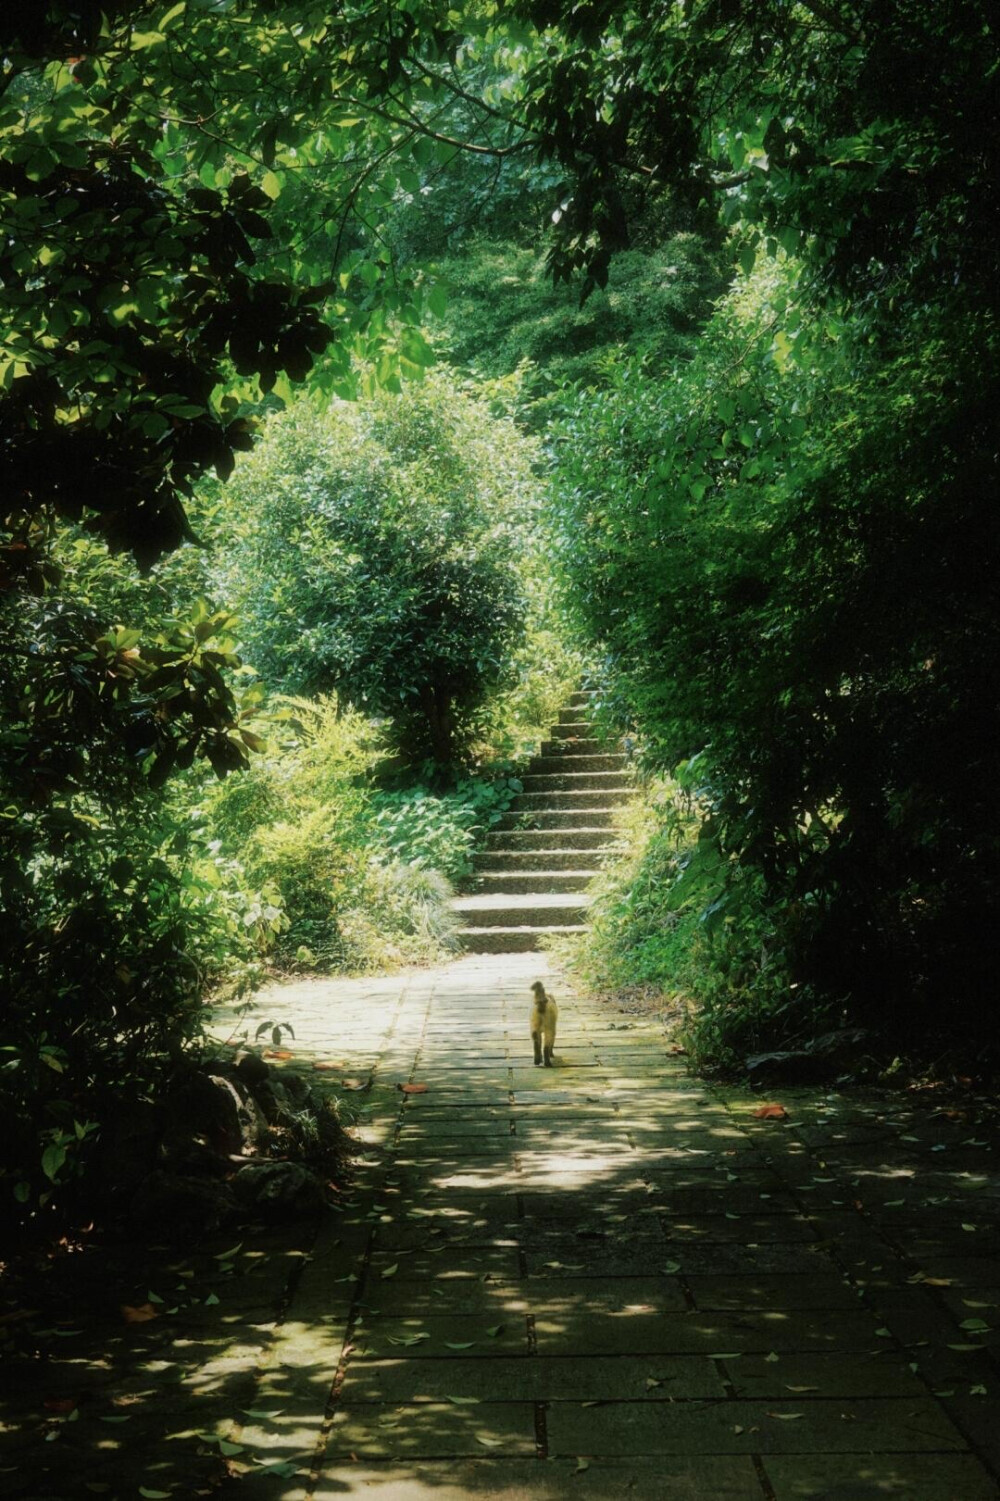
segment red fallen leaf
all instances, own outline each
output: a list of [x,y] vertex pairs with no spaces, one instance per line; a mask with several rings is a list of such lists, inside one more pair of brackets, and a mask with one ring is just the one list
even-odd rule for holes
[[759,1119],[771,1119],[782,1120],[787,1119],[787,1112],[783,1106],[779,1104],[768,1104],[755,1109],[752,1113],[754,1118]]
[[153,1320],[159,1316],[157,1310],[151,1303],[147,1302],[143,1305],[135,1306],[121,1305],[121,1312],[126,1323],[141,1323]]
[[412,1095],[427,1092],[428,1088],[427,1084],[423,1083],[404,1083],[397,1086],[398,1089],[405,1094]]
[[687,1056],[689,1051],[685,1048],[678,1045],[672,1045],[667,1050],[668,1053],[675,1056]]
[[291,1059],[294,1055],[292,1051],[281,1049],[266,1050],[262,1055],[266,1058],[271,1058],[279,1060],[286,1060]]
[[315,1061],[312,1066],[315,1071],[338,1071],[343,1069],[344,1065],[343,1061]]
[[44,1399],[43,1406],[46,1411],[56,1413],[68,1413],[74,1411],[78,1405],[78,1399],[72,1397],[60,1398],[53,1397]]
[[341,1082],[343,1088],[353,1091],[361,1091],[367,1089],[369,1082],[356,1078],[344,1078]]

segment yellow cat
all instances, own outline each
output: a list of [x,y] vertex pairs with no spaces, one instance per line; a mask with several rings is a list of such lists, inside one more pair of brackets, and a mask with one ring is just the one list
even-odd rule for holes
[[558,1014],[558,1007],[554,999],[548,996],[542,983],[538,981],[531,986],[534,997],[530,1018],[530,1031],[534,1049],[534,1062],[536,1066],[543,1063],[543,1040],[544,1042],[544,1066],[551,1067]]

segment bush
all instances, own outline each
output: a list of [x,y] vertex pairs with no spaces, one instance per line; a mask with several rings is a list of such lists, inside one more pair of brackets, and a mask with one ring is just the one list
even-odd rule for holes
[[489,693],[512,679],[512,658],[525,628],[519,553],[535,490],[532,446],[483,399],[442,374],[397,396],[337,405],[320,414],[303,402],[270,421],[262,443],[232,480],[228,509],[232,534],[223,589],[243,618],[246,653],[274,688],[309,694],[336,691],[344,703],[387,722],[387,733],[411,765],[430,757],[443,769],[452,766],[468,743],[471,717]]
[[765,1047],[798,1042],[839,1024],[842,1006],[819,998],[810,988],[787,984],[789,913],[776,913],[756,871],[734,863],[729,871],[720,870],[719,853],[710,840],[699,839],[701,824],[696,806],[674,780],[652,779],[638,798],[615,816],[623,851],[595,878],[588,931],[564,957],[581,985],[594,990],[651,986],[683,1000],[686,1012],[685,1041],[698,1065],[710,1071],[739,1070],[747,1056]]
[[460,781],[452,793],[436,794],[421,786],[379,793],[374,798],[375,828],[379,841],[396,857],[405,859],[416,865],[433,868],[451,880],[458,880],[472,872],[472,852],[492,827],[496,825],[521,789],[521,782],[514,775],[501,775],[490,778],[468,778]]
[[[279,703],[270,723],[271,745],[245,775],[209,788],[196,817],[199,840],[237,862],[247,889],[272,889],[282,914],[282,930],[273,937],[273,958],[284,967],[356,972],[439,957],[451,936],[449,872],[451,824],[426,816],[438,801],[421,791],[388,797],[375,791],[372,774],[385,753],[381,734],[362,715],[341,709],[335,698],[312,701],[293,699]],[[394,808],[398,818],[382,817]]]

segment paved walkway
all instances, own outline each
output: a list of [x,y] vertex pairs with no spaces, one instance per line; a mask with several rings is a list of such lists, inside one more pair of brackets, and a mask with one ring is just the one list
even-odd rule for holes
[[[576,1000],[554,979],[561,1010],[554,1070],[535,1069],[527,1032],[530,981],[547,974],[543,955],[482,955],[433,971],[365,982],[311,982],[274,988],[256,1013],[295,1026],[293,1067],[338,1092],[364,1146],[347,1207],[315,1232],[302,1225],[207,1242],[193,1257],[155,1246],[133,1272],[108,1263],[108,1292],[62,1292],[66,1306],[38,1332],[41,1354],[17,1380],[38,1412],[20,1423],[20,1446],[0,1474],[0,1494],[54,1497],[218,1494],[220,1464],[239,1474],[221,1489],[241,1501],[447,1501],[626,1497],[651,1501],[850,1501],[894,1495],[912,1501],[983,1501],[1000,1496],[1000,1383],[995,1362],[1000,1284],[997,1177],[989,1140],[973,1109],[936,1096],[780,1091],[787,1120],[756,1120],[759,1099],[694,1080],[655,1022]],[[115,1305],[157,1295],[157,1319],[123,1327]]]
[[[254,1449],[315,1457],[312,1480],[273,1490],[285,1501],[363,1496],[385,1501],[580,1497],[709,1498],[715,1501],[898,1495],[920,1501],[975,1501],[1000,1494],[983,1461],[997,1463],[998,1381],[988,1347],[1000,1292],[986,1143],[925,1102],[784,1092],[788,1121],[754,1119],[755,1098],[705,1089],[652,1022],[580,1003],[553,984],[562,1002],[555,1070],[533,1067],[526,1027],[529,982],[546,971],[541,955],[471,958],[432,974],[356,986],[305,986],[282,991],[300,1045],[328,1048],[330,1036],[355,1075],[374,1074],[360,1129],[373,1150],[347,1220],[330,1224],[302,1278],[258,1406],[280,1405],[283,1416],[241,1436]],[[963,1192],[978,1202],[975,1224],[956,1200]],[[426,1092],[402,1096],[401,1082],[426,1085]]]

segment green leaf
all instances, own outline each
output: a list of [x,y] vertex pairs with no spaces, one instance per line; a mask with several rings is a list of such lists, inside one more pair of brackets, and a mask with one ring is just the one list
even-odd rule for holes
[[64,1146],[57,1144],[51,1144],[42,1152],[41,1163],[42,1171],[50,1181],[55,1182],[61,1169],[66,1162],[67,1152]]

